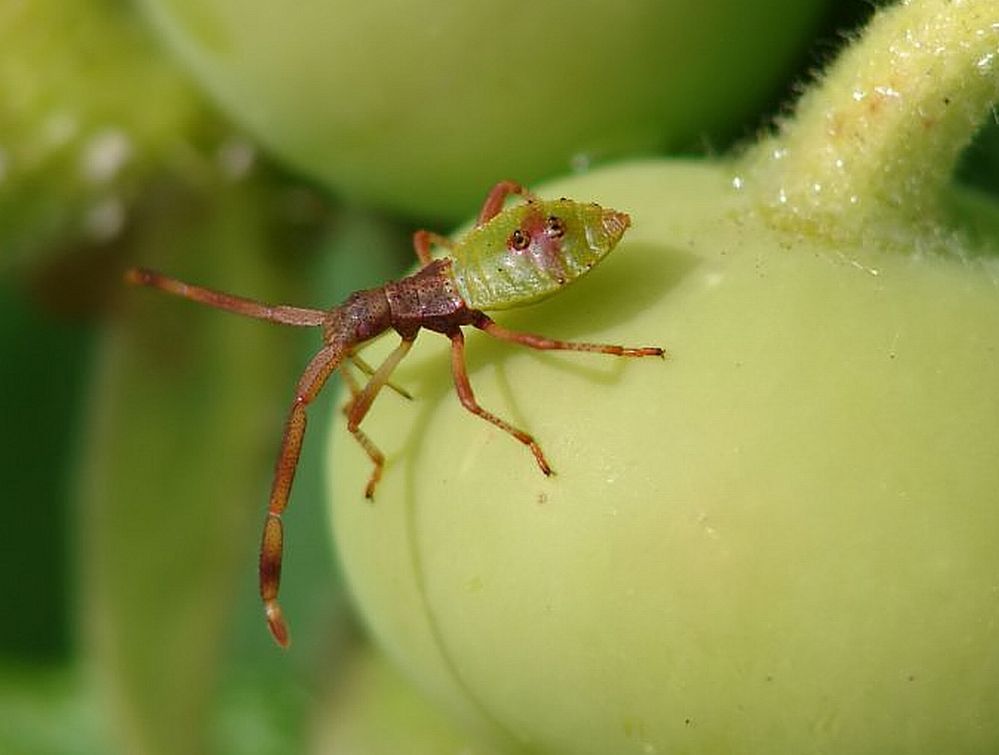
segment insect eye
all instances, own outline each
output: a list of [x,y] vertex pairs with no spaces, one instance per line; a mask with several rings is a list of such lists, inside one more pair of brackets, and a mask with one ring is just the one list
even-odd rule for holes
[[526,233],[519,228],[517,228],[512,234],[508,242],[510,247],[517,251],[523,251],[530,245],[531,241],[530,235]]
[[559,218],[553,215],[547,218],[545,228],[547,235],[553,238],[561,238],[565,233],[565,227],[563,221]]

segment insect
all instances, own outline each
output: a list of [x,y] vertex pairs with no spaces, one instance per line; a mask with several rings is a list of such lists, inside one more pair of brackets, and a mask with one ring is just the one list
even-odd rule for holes
[[[289,631],[278,600],[283,547],[282,514],[286,509],[306,426],[306,410],[334,371],[340,368],[352,396],[345,408],[348,429],[374,464],[364,495],[371,500],[383,470],[385,457],[359,427],[380,390],[387,385],[404,393],[389,381],[390,375],[411,347],[421,328],[441,333],[451,340],[451,366],[457,394],[463,406],[528,446],[543,474],[552,475],[552,469],[535,438],[481,407],[475,397],[465,367],[463,326],[472,326],[496,338],[535,349],[583,351],[629,357],[664,356],[663,348],[570,342],[503,328],[483,312],[527,305],[555,293],[590,270],[614,248],[631,223],[628,214],[566,199],[543,200],[513,181],[497,182],[486,198],[474,227],[457,242],[423,229],[414,234],[413,242],[421,267],[415,274],[379,287],[352,293],[343,303],[327,310],[271,305],[193,285],[138,267],[125,273],[128,283],[147,286],[233,313],[287,325],[323,328],[323,345],[302,373],[286,422],[270,495],[259,556],[259,588],[270,633],[282,648],[289,644]],[[377,369],[370,368],[357,353],[364,344],[391,328],[402,340]],[[348,361],[370,377],[362,388],[347,368]],[[526,201],[503,209],[511,194],[519,195]],[[450,257],[433,258],[434,246],[449,250]]]

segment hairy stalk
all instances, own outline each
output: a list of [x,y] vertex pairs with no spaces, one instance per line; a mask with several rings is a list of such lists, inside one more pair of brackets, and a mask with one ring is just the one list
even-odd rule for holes
[[873,233],[882,243],[896,241],[908,246],[915,236],[938,230],[946,221],[941,198],[950,181],[959,156],[999,99],[999,5],[993,0],[908,0],[878,12],[864,33],[835,63],[799,102],[793,116],[782,123],[779,134],[755,147],[747,156],[745,184],[754,186],[770,222],[840,241],[863,241]]

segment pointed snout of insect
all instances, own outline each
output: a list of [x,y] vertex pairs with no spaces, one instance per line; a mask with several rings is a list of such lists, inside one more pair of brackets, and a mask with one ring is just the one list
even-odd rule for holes
[[602,224],[605,231],[615,241],[620,238],[630,225],[630,216],[626,213],[613,210],[604,210],[602,217]]

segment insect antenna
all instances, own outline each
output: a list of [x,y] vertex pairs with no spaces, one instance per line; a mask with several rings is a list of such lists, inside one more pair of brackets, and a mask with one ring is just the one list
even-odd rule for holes
[[189,284],[148,269],[136,267],[128,270],[124,276],[127,283],[155,288],[173,295],[236,314],[249,317],[287,325],[305,327],[323,326],[327,314],[324,310],[297,307],[286,305],[270,305],[251,299],[233,295],[211,289]]

